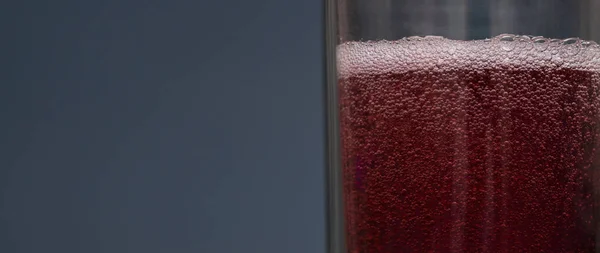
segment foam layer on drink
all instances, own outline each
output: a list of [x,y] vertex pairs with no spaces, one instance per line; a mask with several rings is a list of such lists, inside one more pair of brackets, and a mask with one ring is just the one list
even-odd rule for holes
[[475,68],[482,69],[498,67],[512,67],[516,69],[537,69],[541,67],[561,67],[573,69],[600,72],[600,47],[594,42],[575,39],[566,39],[562,40],[537,37],[506,35],[502,35],[491,39],[483,40],[462,41],[446,39],[441,37],[423,37],[411,38],[394,41],[348,42],[338,46],[337,58],[338,62],[338,74],[343,77],[364,73],[372,74],[385,73],[402,73],[407,71],[418,70],[444,69],[448,67],[457,68]]

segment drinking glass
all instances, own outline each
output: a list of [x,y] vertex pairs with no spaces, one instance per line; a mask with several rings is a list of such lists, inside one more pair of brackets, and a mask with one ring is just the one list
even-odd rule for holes
[[328,142],[329,253],[464,252],[600,252],[600,45],[600,0],[326,0],[326,22]]

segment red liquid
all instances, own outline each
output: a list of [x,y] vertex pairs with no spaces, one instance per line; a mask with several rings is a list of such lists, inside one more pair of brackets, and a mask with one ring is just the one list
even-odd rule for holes
[[599,149],[600,71],[595,47],[574,54],[563,46],[545,49],[537,45],[528,49],[526,44],[476,41],[464,42],[437,39],[436,41],[348,43],[338,47],[342,146],[348,253],[437,252],[599,252],[596,241],[599,234]]

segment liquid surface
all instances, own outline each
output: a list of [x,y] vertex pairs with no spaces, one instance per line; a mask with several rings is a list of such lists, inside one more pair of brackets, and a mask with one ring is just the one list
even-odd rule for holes
[[600,192],[599,152],[600,128],[600,51],[595,43],[572,40],[564,41],[503,36],[487,41],[455,41],[438,38],[422,38],[398,41],[352,42],[338,46],[338,63],[342,149],[348,252],[356,253],[437,252],[598,252]]

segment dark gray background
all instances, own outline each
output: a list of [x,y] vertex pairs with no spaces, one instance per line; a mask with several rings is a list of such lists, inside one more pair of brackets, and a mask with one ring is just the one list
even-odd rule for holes
[[50,1],[5,1],[0,9],[1,44],[0,123],[0,252],[111,252],[204,252],[281,252],[316,253],[325,251],[324,178],[324,158],[322,4],[321,0],[283,1],[275,0],[197,1],[119,0],[97,1],[62,0]]

